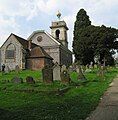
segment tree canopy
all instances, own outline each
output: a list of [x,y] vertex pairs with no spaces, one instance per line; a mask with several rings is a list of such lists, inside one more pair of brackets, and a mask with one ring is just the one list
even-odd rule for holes
[[104,26],[103,24],[100,28],[100,26],[95,26],[91,25],[91,20],[90,22],[89,17],[84,9],[81,9],[77,14],[75,23],[74,28],[74,32],[73,49],[73,53],[74,51],[76,61],[80,61],[82,63],[80,64],[86,65],[91,63],[89,62],[95,62],[94,60],[96,56],[99,58],[99,62],[103,63],[103,59],[106,59],[106,61],[110,61],[107,59],[111,59],[115,49],[118,49],[118,41],[116,41],[116,39],[118,36],[118,30],[114,28]]

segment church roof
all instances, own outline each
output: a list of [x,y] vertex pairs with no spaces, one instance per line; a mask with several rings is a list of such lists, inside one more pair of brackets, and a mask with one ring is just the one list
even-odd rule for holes
[[[15,37],[20,43],[22,45],[24,49],[28,49],[28,41],[23,38],[16,35],[12,33]],[[31,48],[33,48],[37,46],[39,46],[33,43],[31,43]]]
[[[31,49],[29,58],[42,58],[43,57],[48,58],[53,60],[53,58],[47,54],[43,48],[38,45],[37,45],[33,43],[31,43],[31,47],[32,51]],[[22,38],[14,34],[13,34],[16,38],[21,44],[25,49],[28,49],[28,42],[30,41],[23,39],[25,38]]]
[[39,46],[36,46],[38,47],[34,47],[30,52],[30,54],[29,58],[47,58],[53,60],[53,58],[47,54],[43,48]]

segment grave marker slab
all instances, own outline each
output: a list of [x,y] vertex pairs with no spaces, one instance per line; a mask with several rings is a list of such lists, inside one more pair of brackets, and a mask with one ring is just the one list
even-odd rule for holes
[[46,83],[52,83],[53,81],[53,68],[48,65],[46,65],[42,70],[43,81]]
[[53,78],[54,82],[56,80],[61,80],[60,73],[61,75],[61,68],[59,64],[57,62],[53,67]]
[[28,76],[26,78],[26,83],[33,84],[35,83],[34,79],[32,78],[34,77]]
[[19,84],[17,83],[23,83],[23,79],[16,76],[13,78],[12,78],[11,82]]
[[70,80],[70,76],[67,69],[66,69],[62,71],[61,74],[61,81],[64,83],[69,83],[71,79]]

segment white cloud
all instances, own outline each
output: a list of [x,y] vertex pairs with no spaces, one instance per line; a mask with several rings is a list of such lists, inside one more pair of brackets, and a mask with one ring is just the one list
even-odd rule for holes
[[[54,16],[58,9],[59,10],[63,12],[62,15],[63,18],[67,23],[69,27],[69,38],[71,42],[70,42],[69,46],[73,45],[72,44],[73,32],[73,28],[76,15],[79,10],[79,9],[84,8],[87,12],[90,17],[90,19],[92,22],[92,24],[99,25],[104,24],[108,26],[111,26],[118,27],[117,25],[118,17],[118,11],[117,7],[118,5],[118,1],[116,0],[73,0],[0,0],[0,35],[2,40],[8,37],[8,33],[14,32],[16,33],[20,33],[20,29],[21,27],[23,28],[24,27],[23,24],[19,26],[16,18],[18,17],[22,17],[28,21],[32,20],[33,22],[34,17],[37,18],[39,17],[41,20],[40,16],[40,12],[41,14],[45,13],[46,16],[47,14],[47,18],[48,20],[48,16]],[[44,23],[40,23],[42,24],[46,24],[44,20]],[[1,41],[0,44],[2,43]]]
[[5,18],[2,16],[0,16],[0,45],[2,45],[5,40],[6,38],[7,40],[7,38],[11,32],[15,33],[19,33],[19,28],[20,26],[16,24],[18,23],[16,23],[14,18]]

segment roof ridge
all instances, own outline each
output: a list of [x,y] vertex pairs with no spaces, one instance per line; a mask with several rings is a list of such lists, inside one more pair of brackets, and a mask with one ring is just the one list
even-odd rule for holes
[[10,34],[15,35],[13,36],[17,37],[26,41],[29,41],[24,38],[17,35],[13,33]]

